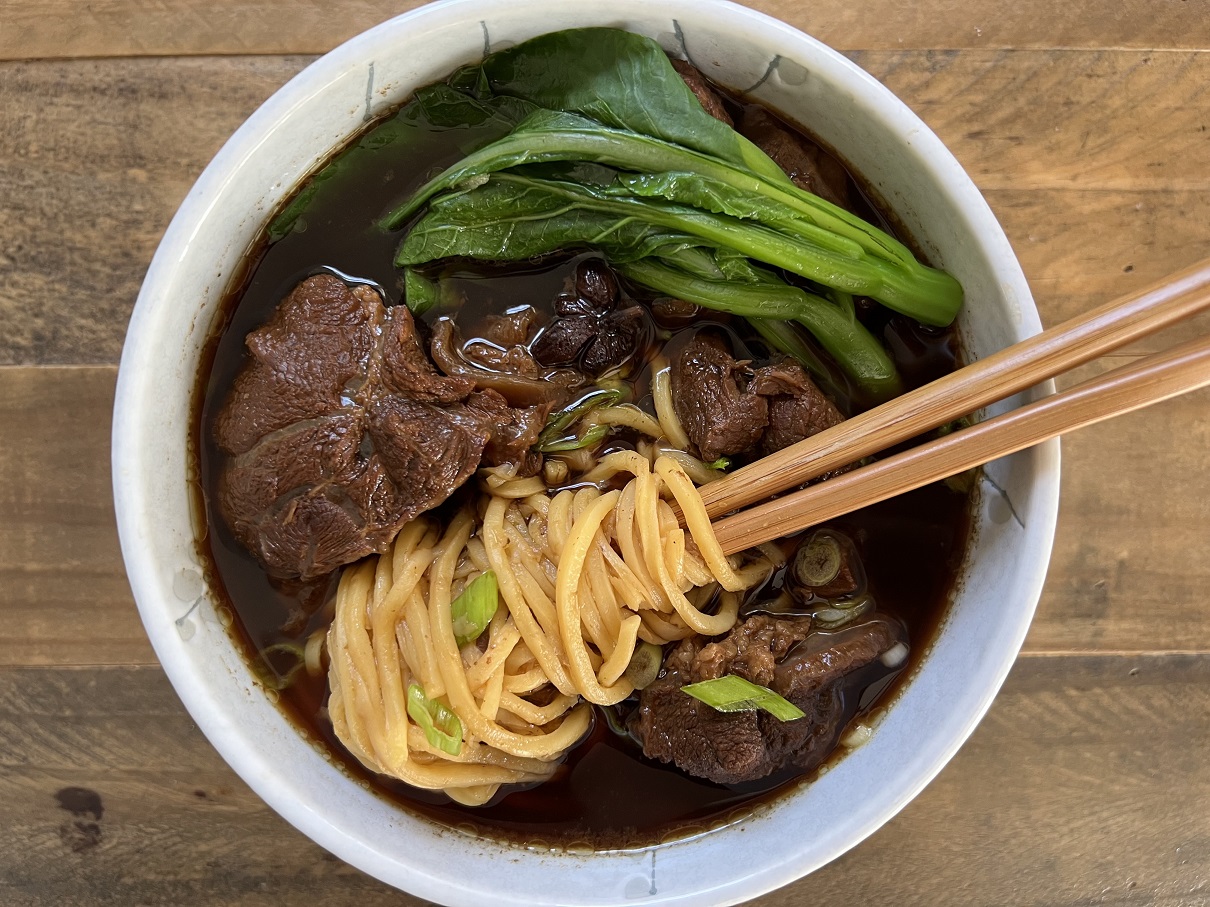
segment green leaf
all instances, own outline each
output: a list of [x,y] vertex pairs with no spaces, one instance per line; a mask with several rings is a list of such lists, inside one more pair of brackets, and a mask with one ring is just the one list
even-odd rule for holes
[[522,98],[549,109],[580,113],[604,125],[662,139],[724,160],[778,183],[790,184],[783,171],[760,149],[705,111],[678,73],[659,44],[647,37],[612,28],[584,28],[548,33],[486,57],[480,67],[485,82],[495,94]]
[[745,711],[764,710],[782,722],[795,720],[804,717],[803,711],[773,691],[736,675],[729,674],[718,678],[682,686],[681,691],[695,698],[718,711],[726,713]]
[[460,648],[477,640],[487,627],[497,610],[499,601],[497,578],[493,570],[488,570],[473,580],[451,604],[451,617],[456,641]]
[[[509,135],[474,152],[429,181],[382,220],[386,229],[395,229],[438,192],[463,185],[476,176],[513,168],[560,161],[587,161],[649,176],[655,180],[688,173],[697,175],[720,194],[762,196],[762,210],[775,211],[781,220],[795,219],[857,244],[868,254],[912,272],[926,273],[931,270],[916,262],[911,252],[894,238],[843,209],[792,185],[770,182],[716,158],[651,137],[605,127],[575,114],[536,109]],[[955,311],[961,300],[960,286],[956,291]],[[950,285],[949,296],[955,296],[955,285]]]
[[458,755],[462,747],[463,728],[460,720],[449,708],[439,701],[427,699],[420,684],[413,683],[408,686],[407,705],[408,714],[424,732],[427,740],[433,746],[451,755]]
[[412,268],[407,268],[404,275],[404,301],[413,316],[419,316],[430,310],[437,304],[440,294],[438,284],[420,274]]
[[798,235],[788,235],[766,226],[680,204],[635,197],[618,188],[610,189],[496,172],[483,184],[436,198],[405,240],[395,258],[398,266],[413,265],[453,255],[489,260],[516,261],[567,248],[592,247],[604,250],[612,261],[637,259],[666,251],[674,245],[728,248],[746,256],[848,294],[865,295],[929,325],[951,322],[961,301],[961,289],[949,274],[924,268],[920,275],[878,258],[853,259]]
[[797,235],[837,254],[856,259],[863,258],[864,250],[858,242],[818,226],[812,218],[777,199],[749,189],[735,186],[720,179],[689,172],[662,172],[658,173],[627,174],[620,177],[621,184],[635,196],[662,199],[745,220],[755,221]]

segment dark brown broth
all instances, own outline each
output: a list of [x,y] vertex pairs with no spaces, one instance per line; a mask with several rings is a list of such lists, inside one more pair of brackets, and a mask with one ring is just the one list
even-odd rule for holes
[[[236,618],[232,632],[257,670],[271,679],[279,664],[269,664],[257,653],[278,642],[300,642],[328,621],[334,580],[288,589],[269,580],[255,560],[233,540],[213,502],[221,456],[212,442],[211,424],[245,358],[243,337],[266,320],[276,304],[303,278],[323,268],[381,287],[389,305],[401,300],[400,275],[390,263],[401,233],[385,234],[372,224],[379,214],[438,169],[462,156],[469,141],[485,140],[470,129],[414,136],[406,161],[379,154],[342,183],[339,195],[317,196],[305,216],[305,227],[257,250],[243,282],[230,296],[198,407],[198,467],[206,517],[202,555],[210,567],[211,588],[226,600]],[[326,716],[326,678],[308,678],[301,672],[278,700],[303,733],[341,760],[349,774],[408,809],[443,824],[470,828],[481,834],[537,845],[615,847],[639,845],[723,823],[796,783],[793,777],[778,776],[745,785],[725,786],[697,779],[643,758],[636,743],[612,731],[600,709],[589,737],[571,752],[553,779],[528,790],[512,790],[483,808],[463,808],[436,792],[421,791],[368,773],[336,740]],[[970,529],[967,497],[936,484],[848,516],[831,524],[856,540],[878,608],[908,626],[914,666],[935,633],[963,557]],[[579,257],[499,273],[467,270],[449,272],[467,299],[458,319],[468,339],[482,316],[527,303],[547,313]],[[908,386],[916,386],[953,369],[957,355],[952,332],[922,328],[871,303],[860,307],[862,318],[886,343]],[[740,333],[732,335],[759,356],[763,347],[738,320],[708,313],[710,321]],[[650,411],[648,369],[631,376],[634,398]],[[856,688],[846,702],[849,715],[869,706]],[[886,225],[854,183],[851,194],[871,210],[859,212]],[[862,403],[841,386],[838,403],[852,412]],[[781,584],[776,576],[762,594],[771,596]],[[702,324],[673,338],[671,350]]]

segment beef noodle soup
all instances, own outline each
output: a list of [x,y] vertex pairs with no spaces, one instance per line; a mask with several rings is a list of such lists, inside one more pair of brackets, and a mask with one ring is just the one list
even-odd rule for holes
[[942,615],[969,539],[969,485],[943,482],[736,556],[723,556],[695,488],[954,368],[960,287],[903,248],[851,175],[807,136],[769,112],[711,85],[689,64],[668,60],[652,41],[610,29],[587,29],[540,37],[459,70],[369,129],[307,182],[271,224],[228,303],[198,399],[198,456],[212,585],[227,597],[238,637],[264,686],[304,731],[374,789],[439,822],[524,842],[609,847],[643,844],[721,822],[804,779],[867,738],[893,687],[920,657]]

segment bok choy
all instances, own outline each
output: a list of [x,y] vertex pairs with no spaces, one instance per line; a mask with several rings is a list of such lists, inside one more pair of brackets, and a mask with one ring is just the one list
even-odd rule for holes
[[[419,188],[382,218],[384,229],[409,228],[396,254],[396,266],[411,269],[449,258],[516,262],[564,250],[594,249],[636,284],[707,307],[752,319],[774,319],[802,324],[873,399],[897,393],[900,381],[887,354],[854,315],[850,296],[868,296],[927,325],[949,325],[962,303],[962,288],[952,276],[919,263],[903,244],[849,212],[795,186],[765,153],[725,124],[707,114],[654,40],[614,29],[591,28],[544,35],[494,54],[454,75],[448,86],[494,116],[508,97],[507,116],[522,117],[508,133],[476,149]],[[766,323],[756,329],[773,345],[821,371],[800,337]]]

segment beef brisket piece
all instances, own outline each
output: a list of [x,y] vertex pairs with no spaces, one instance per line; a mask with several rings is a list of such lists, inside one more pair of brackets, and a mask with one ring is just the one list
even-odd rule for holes
[[768,397],[769,425],[761,440],[761,454],[766,455],[780,450],[844,421],[844,417],[833,403],[811,380],[801,366],[789,359],[756,369],[748,386],[749,392]]
[[686,432],[706,462],[724,456],[758,452],[765,456],[841,422],[844,417],[795,361],[787,359],[755,369],[733,357],[725,339],[713,333],[700,332],[679,352],[672,370],[673,406]]
[[[647,756],[672,763],[689,774],[727,785],[753,781],[785,769],[813,771],[831,754],[849,718],[854,714],[861,691],[901,667],[902,659],[890,668],[879,659],[904,640],[898,625],[879,619],[834,633],[810,633],[810,617],[780,618],[757,614],[737,624],[725,637],[713,643],[693,636],[675,645],[666,657],[658,679],[641,692],[639,708],[630,717],[630,726]],[[732,673],[773,690],[803,710],[805,717],[783,723],[764,711],[722,713],[681,691],[683,685],[716,678]]]
[[377,291],[367,285],[350,286],[329,273],[304,279],[282,302],[265,325],[247,335],[248,359],[214,424],[215,439],[229,457],[221,469],[218,505],[237,539],[275,576],[313,578],[388,546],[405,522],[442,502],[474,472],[489,444],[497,457],[512,457],[532,432],[529,425],[497,393],[473,391],[472,380],[438,374],[422,349],[411,314],[403,305],[386,310]]
[[746,363],[734,359],[725,340],[713,332],[699,332],[680,352],[671,371],[671,386],[674,409],[688,437],[696,445],[703,460],[708,461],[745,452],[757,446],[768,423],[768,403],[765,397],[747,392],[746,379],[749,373]]
[[733,121],[724,106],[720,97],[713,89],[704,75],[697,68],[687,61],[672,59],[672,65],[708,114],[729,126],[734,126]]
[[790,178],[799,188],[817,195],[843,208],[848,208],[848,179],[844,168],[832,156],[779,121],[772,115],[756,106],[745,107],[738,131],[768,155]]

